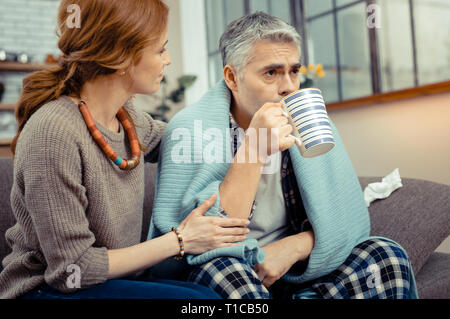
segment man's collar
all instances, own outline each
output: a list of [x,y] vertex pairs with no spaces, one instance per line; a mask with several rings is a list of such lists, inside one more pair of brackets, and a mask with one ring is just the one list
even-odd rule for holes
[[231,112],[229,112],[230,122],[230,128],[234,130],[235,129],[236,129],[240,128],[238,124],[235,120]]

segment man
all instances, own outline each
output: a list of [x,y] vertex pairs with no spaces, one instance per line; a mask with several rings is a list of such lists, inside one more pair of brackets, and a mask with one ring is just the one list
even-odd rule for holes
[[[290,134],[292,130],[279,102],[285,96],[299,88],[300,38],[295,29],[280,19],[258,12],[231,22],[220,39],[224,78],[197,103],[186,108],[177,114],[169,124],[162,141],[158,181],[150,237],[167,232],[181,221],[187,212],[215,193],[219,195],[217,201],[206,214],[250,219],[250,232],[244,242],[237,246],[215,249],[199,256],[188,256],[187,263],[194,266],[188,280],[211,287],[225,298],[267,298],[271,296],[310,298],[404,298],[417,297],[413,272],[407,255],[397,243],[385,238],[369,237],[370,226],[368,213],[359,182],[334,124],[330,121],[336,145],[330,152],[312,159],[306,159],[301,156]],[[231,150],[233,160],[224,163],[216,160]],[[234,142],[239,130],[247,132],[238,144]],[[267,163],[278,165],[276,169],[264,174]],[[265,143],[251,143],[263,139]]]

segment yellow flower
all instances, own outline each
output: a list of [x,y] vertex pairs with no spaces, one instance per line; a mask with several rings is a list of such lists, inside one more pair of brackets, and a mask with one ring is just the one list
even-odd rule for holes
[[302,65],[299,70],[299,71],[301,74],[306,75],[308,73],[308,69],[303,65]]
[[310,64],[308,67],[309,71],[313,71],[315,67],[315,65],[314,64]]
[[320,77],[318,78],[322,78],[325,77],[326,73],[322,70],[316,74]]
[[322,64],[318,64],[316,68],[316,73],[318,74],[322,72],[323,70],[323,65]]

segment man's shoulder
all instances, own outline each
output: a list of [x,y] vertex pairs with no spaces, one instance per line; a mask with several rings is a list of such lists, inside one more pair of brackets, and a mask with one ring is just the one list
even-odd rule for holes
[[168,130],[171,130],[182,127],[190,129],[193,129],[195,121],[201,121],[204,126],[214,126],[219,128],[224,123],[229,121],[230,95],[229,91],[223,81],[220,82],[214,87],[208,90],[198,101],[187,106],[176,114],[169,123]]

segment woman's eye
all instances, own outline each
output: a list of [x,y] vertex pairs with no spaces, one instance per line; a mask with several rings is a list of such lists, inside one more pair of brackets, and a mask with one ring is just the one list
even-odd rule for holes
[[163,54],[166,50],[166,48],[163,48],[160,52],[160,54]]

